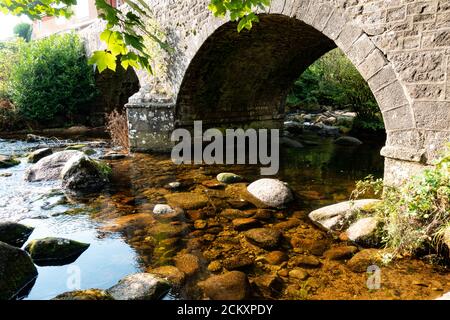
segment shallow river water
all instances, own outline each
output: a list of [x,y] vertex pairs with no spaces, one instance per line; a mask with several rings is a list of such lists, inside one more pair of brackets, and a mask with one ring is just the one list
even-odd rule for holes
[[[112,182],[106,190],[87,199],[69,199],[61,192],[58,183],[28,183],[23,180],[24,172],[29,165],[23,157],[20,166],[0,170],[0,221],[18,221],[36,227],[29,240],[52,236],[63,237],[90,243],[90,248],[69,266],[38,267],[39,277],[22,299],[50,299],[60,293],[76,289],[109,288],[126,275],[173,263],[173,257],[180,253],[193,253],[200,258],[200,270],[181,287],[173,289],[165,299],[197,299],[202,297],[196,283],[212,274],[206,267],[213,260],[221,261],[236,255],[249,255],[256,261],[244,269],[251,281],[259,275],[279,273],[284,285],[269,298],[282,299],[426,299],[435,298],[450,290],[450,276],[446,268],[429,265],[426,261],[407,259],[398,260],[383,269],[381,290],[367,290],[367,274],[350,272],[343,261],[328,261],[318,254],[322,263],[320,268],[309,270],[309,278],[306,282],[287,278],[288,266],[269,266],[259,261],[258,257],[266,253],[246,245],[241,233],[234,230],[230,222],[220,217],[222,210],[237,207],[248,213],[254,208],[250,203],[240,202],[239,193],[246,185],[239,184],[223,189],[208,188],[208,184],[219,172],[232,172],[242,175],[249,182],[260,179],[258,166],[175,166],[166,155],[134,154],[122,160],[108,161],[113,169]],[[381,178],[383,171],[383,160],[379,154],[382,143],[367,143],[357,147],[340,147],[333,144],[331,139],[312,137],[318,145],[295,150],[282,150],[280,171],[277,178],[287,182],[295,193],[296,199],[288,208],[274,212],[273,218],[262,223],[267,226],[273,226],[293,218],[301,222],[293,228],[288,228],[282,232],[286,240],[298,237],[310,244],[316,242],[328,247],[340,246],[341,242],[313,226],[306,217],[311,210],[326,205],[347,200],[357,180],[371,174]],[[207,195],[209,201],[204,207],[186,210],[186,217],[180,221],[162,221],[152,214],[153,205],[167,202],[164,196],[177,192],[185,192]],[[26,155],[36,144],[0,139],[0,154]],[[287,242],[280,248],[291,257],[302,253]],[[166,186],[175,180],[181,183],[180,190],[172,190]],[[194,226],[194,221],[201,218],[207,226]],[[98,155],[103,151],[96,148]]]

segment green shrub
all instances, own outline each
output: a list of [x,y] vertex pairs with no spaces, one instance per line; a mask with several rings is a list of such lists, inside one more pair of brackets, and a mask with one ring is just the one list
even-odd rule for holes
[[434,249],[438,250],[443,247],[442,242],[443,230],[450,225],[450,144],[441,159],[437,161],[435,166],[420,173],[400,187],[393,187],[383,186],[382,179],[376,180],[371,177],[358,183],[353,195],[355,199],[365,193],[383,194],[383,200],[375,211],[383,223],[383,237],[385,245],[401,254],[416,254],[425,250]]
[[363,128],[374,128],[383,127],[383,123],[378,105],[368,85],[351,62],[339,48],[331,51],[319,59],[306,70],[295,83],[288,97],[287,102],[288,106],[299,107],[309,109],[313,106],[322,105],[331,106],[337,108],[346,108],[358,113],[359,125]]
[[19,38],[17,40],[9,42],[0,42],[0,100],[10,100],[10,94],[9,81],[10,79],[12,66],[18,61],[19,49],[24,43],[23,39]]
[[25,119],[36,121],[42,124],[53,124],[55,117],[71,121],[76,114],[84,112],[95,95],[95,86],[93,70],[87,63],[84,48],[78,36],[74,34],[52,36],[48,38],[32,42],[20,48],[18,58],[12,69],[10,82],[12,100],[18,110]]
[[22,38],[26,41],[28,42],[31,40],[32,32],[32,25],[28,23],[20,23],[15,26],[14,27],[13,31],[15,35]]

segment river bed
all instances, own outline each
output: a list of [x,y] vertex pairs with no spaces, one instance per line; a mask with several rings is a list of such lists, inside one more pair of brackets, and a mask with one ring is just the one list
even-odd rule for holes
[[[234,255],[246,254],[255,257],[255,263],[244,269],[251,280],[262,274],[282,273],[289,267],[269,266],[259,262],[258,257],[264,253],[244,245],[240,233],[234,230],[230,223],[218,217],[219,211],[235,207],[228,190],[208,188],[204,182],[213,180],[219,172],[232,172],[242,175],[249,182],[260,179],[258,166],[175,166],[167,155],[134,154],[124,159],[109,161],[113,171],[112,183],[101,193],[85,199],[71,199],[66,197],[57,183],[28,183],[23,180],[24,171],[30,166],[22,156],[20,165],[7,169],[0,169],[0,221],[17,221],[36,227],[29,240],[52,236],[64,237],[92,244],[74,263],[64,266],[38,267],[39,276],[34,284],[23,293],[22,299],[50,299],[61,293],[76,289],[109,288],[126,275],[173,263],[173,257],[180,253],[193,253],[200,258],[200,269],[181,287],[173,289],[165,299],[198,299],[203,297],[196,284],[213,273],[206,268],[212,260],[222,260]],[[332,139],[313,136],[307,138],[314,142],[302,149],[283,149],[281,155],[281,169],[277,178],[288,183],[296,195],[295,200],[286,210],[278,210],[270,221],[262,222],[269,227],[294,217],[302,223],[294,228],[284,231],[284,237],[303,237],[310,242],[319,241],[329,247],[338,246],[340,242],[317,228],[308,220],[307,215],[311,210],[348,199],[356,181],[370,174],[381,178],[383,173],[383,160],[379,153],[383,142],[369,142],[357,147],[343,147],[334,145]],[[450,278],[447,268],[432,265],[423,260],[403,259],[382,268],[382,285],[380,290],[369,290],[366,285],[367,274],[350,272],[344,262],[322,260],[322,266],[309,272],[309,280],[297,282],[284,276],[282,289],[271,297],[255,295],[259,298],[290,299],[433,299],[450,290]],[[203,208],[188,210],[184,221],[160,221],[151,213],[155,204],[166,203],[165,194],[183,192],[208,194],[210,202]],[[0,140],[0,154],[23,156],[38,144],[16,140]],[[148,235],[147,228],[170,228],[181,225],[187,225],[187,231],[160,238]],[[209,227],[194,229],[193,217],[201,218]],[[290,257],[299,253],[287,244],[281,247]],[[181,188],[175,191],[167,188],[168,183],[181,182]],[[241,209],[246,212],[254,209],[250,203]],[[103,152],[102,148],[96,148],[97,156]]]

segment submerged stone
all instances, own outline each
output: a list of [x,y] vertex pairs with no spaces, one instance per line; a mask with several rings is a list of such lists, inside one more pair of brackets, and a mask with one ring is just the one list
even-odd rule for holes
[[329,259],[330,260],[343,260],[350,259],[358,250],[358,248],[354,246],[343,246],[339,247],[335,247],[328,250],[324,253],[325,258]]
[[177,268],[188,276],[191,276],[198,272],[200,268],[200,263],[198,257],[192,254],[180,254],[174,258],[175,264]]
[[348,136],[344,136],[335,140],[334,144],[345,146],[358,146],[364,143],[360,140],[356,138]]
[[220,275],[212,276],[206,280],[197,284],[203,291],[205,296],[213,300],[243,300],[249,297],[250,291],[250,285],[247,277],[245,273],[238,271],[233,271]]
[[184,284],[186,276],[184,272],[180,271],[177,267],[168,265],[169,266],[163,266],[153,269],[148,270],[148,272],[155,275],[165,279],[167,280],[175,286],[180,287]]
[[282,236],[280,231],[274,229],[262,228],[257,228],[249,230],[244,233],[245,237],[252,243],[262,248],[267,249],[272,249],[277,247],[280,241]]
[[185,192],[183,193],[177,193],[169,194],[164,196],[169,204],[169,205],[173,207],[177,207],[188,210],[193,210],[202,208],[208,205],[208,197],[202,194]]
[[34,228],[26,226],[25,225],[13,222],[0,222],[0,241],[15,247],[21,247],[26,241],[31,234],[33,232]]
[[145,273],[139,273],[130,275],[122,279],[115,285],[107,290],[106,293],[113,297],[116,300],[156,300],[162,298],[166,294],[167,294],[171,287],[170,282],[153,274]]
[[25,249],[30,255],[35,263],[42,266],[51,265],[64,265],[74,261],[90,246],[89,244],[63,238],[58,238],[48,237],[48,238],[33,240],[29,242]]
[[30,257],[25,251],[2,242],[0,242],[0,300],[6,300],[11,299],[17,295],[21,290],[33,281],[37,277],[38,273]]

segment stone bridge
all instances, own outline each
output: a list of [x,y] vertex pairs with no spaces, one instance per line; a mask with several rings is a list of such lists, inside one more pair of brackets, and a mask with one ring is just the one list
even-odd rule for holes
[[[155,64],[156,75],[151,77],[138,71],[141,87],[140,91],[129,99],[127,106],[131,144],[134,150],[164,151],[171,148],[170,135],[175,126],[192,126],[193,120],[202,120],[212,126],[237,125],[260,127],[277,127],[282,123],[287,92],[294,81],[311,63],[336,46],[342,49],[368,83],[376,98],[383,115],[387,133],[387,142],[381,153],[385,158],[385,181],[392,183],[405,179],[418,170],[432,163],[441,147],[450,140],[450,0],[273,0],[269,9],[259,12],[261,20],[250,32],[237,33],[235,23],[213,17],[207,8],[209,0],[147,0],[154,10],[155,23],[165,34],[174,51],[171,55],[154,49],[157,57]],[[90,28],[89,50],[99,45],[95,33],[99,24]]]

